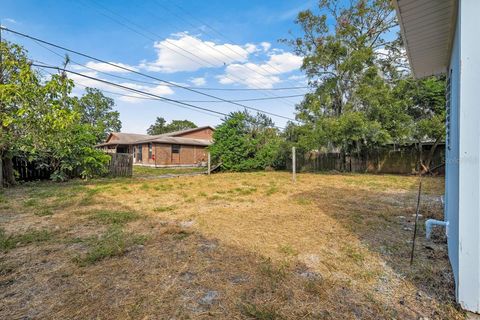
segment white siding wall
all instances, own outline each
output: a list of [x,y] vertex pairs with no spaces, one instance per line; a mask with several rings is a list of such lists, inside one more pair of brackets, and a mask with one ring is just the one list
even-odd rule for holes
[[473,312],[480,313],[480,101],[478,97],[480,92],[480,56],[479,25],[480,1],[468,0],[461,0],[459,4],[456,35],[451,59],[452,79],[452,106],[450,136],[450,144],[451,148],[447,156],[447,215],[450,222],[449,235],[449,253],[456,279],[456,288],[457,298],[462,307]]

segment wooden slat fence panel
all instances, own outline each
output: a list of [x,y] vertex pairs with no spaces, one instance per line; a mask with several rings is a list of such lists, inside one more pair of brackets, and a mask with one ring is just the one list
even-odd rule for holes
[[125,153],[110,153],[111,159],[108,165],[109,175],[115,177],[132,177],[133,173],[133,155]]
[[40,163],[33,161],[28,161],[27,159],[20,157],[13,157],[13,166],[18,175],[15,180],[22,181],[26,181],[43,180],[50,179],[51,173],[52,175],[52,170],[46,166],[40,164]]

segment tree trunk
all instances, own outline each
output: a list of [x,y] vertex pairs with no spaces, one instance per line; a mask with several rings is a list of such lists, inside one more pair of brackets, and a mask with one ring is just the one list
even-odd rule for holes
[[426,173],[430,172],[430,168],[431,162],[435,153],[437,147],[441,140],[441,137],[440,137],[436,139],[429,152],[426,159],[425,160],[423,165],[422,165],[424,172],[422,173]]
[[3,156],[2,160],[3,166],[2,164],[3,170],[3,185],[6,186],[10,186],[15,184],[15,178],[13,164],[13,160],[12,158],[7,156]]

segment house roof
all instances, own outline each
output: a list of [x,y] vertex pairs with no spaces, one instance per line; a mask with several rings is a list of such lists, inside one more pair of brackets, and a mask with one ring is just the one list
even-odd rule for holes
[[[199,139],[192,138],[176,137],[180,135],[209,128],[215,130],[212,126],[203,126],[200,127],[172,132],[156,135],[139,134],[131,133],[114,132],[110,133],[105,142],[95,146],[99,147],[113,145],[128,145],[140,143],[146,143],[150,142],[161,143],[175,144],[192,145],[207,146],[213,143],[211,140]],[[112,140],[113,136],[117,139]]]
[[161,137],[156,137],[148,139],[142,140],[137,141],[136,143],[157,143],[174,144],[189,145],[208,146],[212,144],[212,140],[199,139],[191,138],[178,137],[166,136],[159,136]]
[[182,135],[188,133],[197,131],[207,129],[215,130],[213,127],[209,126],[204,126],[200,127],[194,128],[189,129],[176,131],[167,133],[158,136],[173,136]]
[[406,48],[409,61],[415,77],[419,78],[442,73],[446,71],[448,67],[455,29],[455,21],[457,6],[457,0],[393,0],[395,6],[404,43]]

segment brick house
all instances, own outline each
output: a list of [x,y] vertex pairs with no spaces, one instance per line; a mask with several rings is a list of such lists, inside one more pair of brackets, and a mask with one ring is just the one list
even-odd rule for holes
[[133,155],[135,165],[140,165],[161,167],[174,166],[202,166],[206,165],[207,159],[207,147],[212,144],[212,137],[214,129],[209,126],[205,126],[196,128],[156,135],[135,134],[118,132],[110,133],[105,142],[95,146],[109,153],[129,153]]

